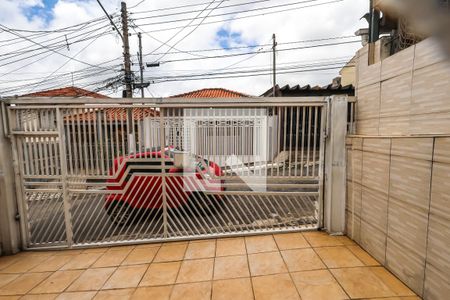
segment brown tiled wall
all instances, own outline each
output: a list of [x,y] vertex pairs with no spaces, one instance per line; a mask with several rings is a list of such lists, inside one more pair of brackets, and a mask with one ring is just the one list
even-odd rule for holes
[[397,136],[425,134],[450,134],[450,83],[450,63],[441,52],[438,44],[432,39],[428,39],[416,45],[399,52],[375,64],[368,65],[368,45],[357,53],[358,59],[356,91],[357,103],[357,135],[374,135]]
[[347,194],[347,234],[384,265],[424,299],[446,299],[450,293],[450,229],[450,137],[397,138],[389,138],[357,137],[348,139]]

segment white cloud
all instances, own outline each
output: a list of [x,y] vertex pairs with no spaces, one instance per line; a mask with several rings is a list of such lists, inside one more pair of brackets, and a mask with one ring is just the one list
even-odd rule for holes
[[[337,3],[274,14],[201,26],[175,47],[182,50],[216,48],[220,47],[216,34],[222,28],[239,34],[243,44],[264,44],[270,41],[272,34],[276,32],[278,43],[338,36],[351,35],[358,29],[367,25],[360,18],[368,9],[368,1],[354,0],[346,0]],[[48,22],[38,16],[28,21],[22,9],[23,5],[40,5],[43,1],[33,0],[20,1],[2,0],[0,4],[0,23],[13,28],[47,30],[61,28],[105,16],[95,0],[58,0],[52,12],[53,19]],[[254,95],[258,95],[271,87],[271,76],[161,83],[149,86],[153,96],[166,96],[207,87],[223,87]],[[67,62],[68,58],[54,54],[34,64],[31,59],[0,67],[0,91],[8,88],[15,83],[9,81],[40,77],[45,80],[44,73],[49,74]],[[180,5],[184,5],[207,2],[198,0],[178,0],[166,1],[146,0],[131,10],[130,18],[137,24],[147,23],[194,17],[197,13],[187,13],[159,18],[156,15],[202,9],[202,6],[192,7],[175,10],[137,14],[136,12]],[[91,28],[102,28],[110,34],[99,38],[75,58],[92,65],[121,56],[122,46],[118,36],[111,30],[111,26],[106,21]],[[247,55],[223,59],[213,59],[162,64],[160,68],[150,68],[145,71],[146,76],[154,76],[182,74],[220,69],[245,59]],[[353,55],[361,44],[349,44],[336,46],[281,52],[277,54],[278,65],[294,62],[308,62]],[[277,81],[280,85],[311,84],[326,85],[338,74],[338,70],[327,70],[322,72],[299,73],[279,75]],[[295,0],[272,0],[265,2],[214,11],[212,14],[216,14],[276,5],[283,9],[283,4],[295,2]],[[235,66],[246,67],[271,68],[271,53],[262,53]],[[37,47],[24,42],[7,46],[0,42],[0,55],[26,47]],[[64,47],[56,50],[67,56],[73,56],[90,42],[70,45],[70,52]],[[144,54],[150,52],[161,45],[144,34],[143,39]],[[71,72],[88,66],[72,60],[57,72]],[[143,26],[143,30],[150,31],[177,26],[184,26],[188,21],[161,25]],[[118,12],[120,5],[120,0],[103,0],[104,7],[111,13]],[[159,40],[167,41],[177,30],[149,33]],[[137,38],[131,29],[130,45],[133,56],[137,51]],[[99,81],[107,77],[97,76],[77,81],[75,85],[83,86],[88,81]],[[186,54],[166,55],[162,61],[192,56]],[[191,31],[194,27],[189,27],[170,42],[172,44]],[[229,19],[232,15],[207,18],[206,22]],[[46,43],[51,36],[32,37],[38,43]],[[223,3],[225,5],[250,2],[250,0],[230,0]],[[15,37],[7,33],[1,31],[0,40],[7,40]],[[218,55],[230,53],[230,50],[211,53],[199,53],[205,55]],[[129,0],[127,6],[132,7],[141,0]],[[22,66],[15,74],[1,75]],[[76,40],[75,34],[69,34],[69,43]],[[145,61],[150,62],[159,56],[147,56]],[[233,50],[231,53],[246,52],[250,49]],[[164,46],[156,52],[164,52],[169,49]],[[135,20],[140,17],[149,17],[146,19]],[[232,41],[231,46],[236,46],[236,41]],[[260,13],[255,11],[244,15]],[[305,7],[314,3],[304,3]],[[280,49],[288,46],[280,45]],[[65,84],[70,85],[69,79]],[[35,60],[43,56],[36,56]]]

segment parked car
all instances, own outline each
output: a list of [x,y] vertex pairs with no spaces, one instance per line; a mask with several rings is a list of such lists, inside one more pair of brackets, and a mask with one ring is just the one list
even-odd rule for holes
[[[223,174],[221,168],[215,163],[196,155],[191,155],[187,163],[181,166],[175,164],[177,152],[174,147],[168,146],[162,152],[160,148],[155,148],[145,152],[115,158],[113,167],[109,173],[114,178],[108,179],[107,190],[111,192],[106,198],[105,208],[111,220],[116,224],[123,225],[133,221],[138,213],[158,210],[164,207],[163,194],[165,191],[166,209],[183,209],[191,213],[206,214],[213,212],[215,204],[222,200],[220,194],[213,194],[224,190],[223,181],[219,178]],[[163,175],[161,163],[163,156],[166,164],[165,186],[163,186]]]

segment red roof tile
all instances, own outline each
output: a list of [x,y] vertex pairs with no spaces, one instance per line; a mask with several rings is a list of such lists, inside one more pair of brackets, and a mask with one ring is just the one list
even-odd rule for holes
[[169,97],[172,98],[234,98],[251,97],[251,96],[234,91],[221,88],[207,88],[199,90],[198,90]]
[[66,88],[62,88],[44,91],[37,92],[24,95],[20,96],[23,97],[80,97],[103,98],[109,98],[107,96],[80,88],[76,87],[64,87]]
[[[118,108],[109,108],[93,109],[87,112],[83,112],[78,114],[69,115],[65,117],[65,121],[70,122],[75,122],[82,121],[80,122],[89,121],[97,121],[97,116],[99,113],[101,121],[116,122],[127,121],[128,115],[128,110],[125,108],[116,107]],[[132,110],[133,120],[142,120],[145,118],[155,117],[159,116],[159,111],[152,108],[142,108],[133,108]]]

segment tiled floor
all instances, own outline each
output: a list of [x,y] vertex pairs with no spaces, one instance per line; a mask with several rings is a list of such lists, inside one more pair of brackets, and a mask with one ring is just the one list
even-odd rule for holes
[[42,252],[25,252],[9,257],[0,257],[0,299],[179,299],[188,300],[215,299],[284,299],[320,300],[351,299],[420,299],[358,246],[346,237],[334,237],[318,232],[306,232],[239,238],[230,238],[214,240],[131,246],[95,249]]

